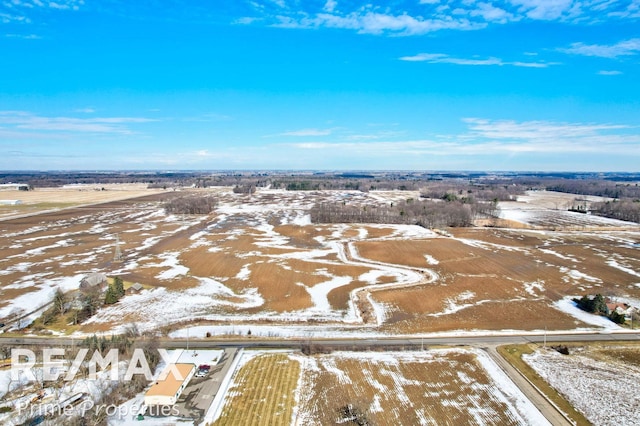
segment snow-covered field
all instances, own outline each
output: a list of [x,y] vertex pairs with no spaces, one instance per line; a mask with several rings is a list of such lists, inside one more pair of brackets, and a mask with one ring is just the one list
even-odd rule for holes
[[603,426],[612,425],[640,425],[640,404],[638,398],[640,391],[640,367],[636,364],[597,360],[582,353],[578,350],[571,350],[571,355],[563,355],[553,350],[541,350],[529,355],[524,355],[523,359],[557,390],[579,411],[593,424]]
[[[624,296],[640,298],[640,263],[635,255],[639,238],[636,231],[572,234],[567,232],[482,230],[474,235],[458,236],[459,230],[436,232],[412,225],[348,224],[311,224],[308,211],[318,202],[345,202],[361,206],[397,199],[402,193],[342,191],[302,192],[262,190],[250,197],[234,194],[228,189],[215,189],[219,204],[210,216],[180,216],[165,214],[161,203],[146,200],[127,208],[88,208],[28,222],[0,222],[0,230],[6,238],[0,244],[0,317],[3,322],[47,305],[57,287],[73,295],[84,275],[95,271],[145,285],[143,291],[128,295],[112,306],[102,306],[92,318],[73,330],[77,336],[112,330],[118,332],[134,321],[142,331],[196,321],[212,323],[213,334],[246,333],[251,329],[253,335],[316,335],[328,330],[356,335],[380,335],[397,331],[388,326],[401,320],[408,335],[430,324],[439,324],[432,332],[462,332],[475,330],[459,319],[485,317],[492,307],[532,301],[578,318],[561,303],[546,299],[548,294],[575,295],[612,288]],[[124,257],[120,263],[112,261],[117,240]],[[403,250],[415,256],[413,260],[395,255]],[[582,237],[592,239],[579,248],[587,253],[576,252]],[[287,325],[273,334],[270,324]],[[564,320],[556,328],[571,328],[571,322]],[[607,325],[585,321],[598,329]],[[542,312],[537,330],[544,328]],[[31,317],[11,326],[25,325]],[[494,331],[489,323],[479,328]],[[528,195],[530,205],[536,195]]]
[[329,421],[339,422],[346,419],[336,419],[338,408],[350,404],[363,412],[375,424],[414,424],[418,425],[465,424],[491,425],[495,424],[540,425],[550,424],[533,405],[482,350],[470,349],[439,349],[426,352],[384,353],[337,352],[332,354],[307,357],[295,356],[303,365],[303,380],[298,390],[300,403],[295,425],[324,424]]
[[580,196],[573,194],[561,193],[549,191],[527,191],[526,195],[518,196],[517,201],[500,202],[499,206],[501,218],[523,223],[534,227],[583,229],[592,228],[640,228],[638,224],[581,213],[568,211],[569,207],[574,204],[576,197],[589,202],[597,202],[611,200],[603,197],[589,196]]

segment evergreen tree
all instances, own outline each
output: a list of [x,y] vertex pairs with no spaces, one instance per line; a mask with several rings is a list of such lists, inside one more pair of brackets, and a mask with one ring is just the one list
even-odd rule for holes
[[119,277],[115,277],[114,280],[114,290],[119,300],[125,293],[123,280]]
[[116,303],[118,301],[118,297],[117,293],[112,285],[109,285],[109,286],[105,294],[105,299],[104,303],[108,305]]

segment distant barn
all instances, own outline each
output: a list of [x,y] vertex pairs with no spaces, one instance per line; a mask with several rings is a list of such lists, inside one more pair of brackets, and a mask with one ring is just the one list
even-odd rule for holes
[[82,278],[80,282],[80,289],[84,290],[97,287],[101,287],[107,284],[107,276],[102,273],[91,273]]
[[27,191],[31,188],[28,184],[20,184],[11,183],[7,184],[0,184],[0,190],[12,190]]

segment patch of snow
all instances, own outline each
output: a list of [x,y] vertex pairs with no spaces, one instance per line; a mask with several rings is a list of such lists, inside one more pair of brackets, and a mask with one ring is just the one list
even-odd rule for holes
[[564,255],[555,251],[547,249],[538,249],[544,253],[549,254],[555,256],[564,260],[569,260],[573,262],[577,262],[579,260],[574,257],[565,255]]
[[537,297],[536,290],[540,292],[544,292],[545,291],[544,282],[543,280],[536,280],[538,281],[528,283],[524,283],[524,290],[529,294],[534,297]]
[[180,253],[176,252],[166,252],[158,256],[165,261],[158,264],[153,264],[147,265],[153,267],[168,267],[171,268],[156,275],[156,278],[163,280],[173,279],[179,276],[183,276],[188,274],[189,270],[190,269],[180,264],[178,257]]
[[242,267],[242,268],[238,273],[236,276],[236,279],[243,280],[248,280],[251,274],[251,272],[250,268],[251,264],[247,264]]
[[615,260],[612,259],[607,261],[607,264],[612,267],[618,269],[636,277],[640,277],[640,273],[639,273],[632,269],[626,266],[622,265]]
[[560,300],[555,302],[553,306],[557,309],[570,315],[582,322],[606,329],[607,330],[621,330],[622,328],[607,318],[602,316],[589,313],[577,307],[576,303],[572,299],[575,297],[567,296]]
[[440,262],[433,257],[433,256],[426,254],[424,255],[425,259],[429,265],[438,265],[439,263]]

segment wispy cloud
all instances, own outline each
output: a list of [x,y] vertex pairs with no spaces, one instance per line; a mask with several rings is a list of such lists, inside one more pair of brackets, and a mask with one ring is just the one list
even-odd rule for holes
[[304,16],[303,18],[281,15],[276,16],[277,22],[273,26],[288,28],[318,28],[323,27],[341,29],[351,29],[363,34],[373,34],[418,35],[446,29],[469,30],[486,27],[485,23],[475,23],[465,18],[459,19],[426,19],[412,16],[406,13],[395,14],[385,13],[369,10],[361,10],[344,15],[324,13],[319,13],[314,16]]
[[[0,11],[0,23],[4,24],[15,23],[23,23],[27,24],[32,22],[37,10],[49,9],[50,10],[66,10],[77,11],[85,4],[85,0],[58,0],[54,1],[48,0],[5,0],[0,3],[0,7],[4,8],[5,11]],[[29,36],[21,38],[29,38]]]
[[576,23],[581,22],[597,22],[608,19],[634,18],[633,13],[640,13],[640,2],[637,7],[633,5],[638,0],[632,0],[624,13],[614,14],[623,9],[617,0],[592,0],[581,2],[573,0],[489,0],[485,1],[463,0],[420,0],[417,5],[415,1],[399,0],[391,6],[387,3],[371,2],[364,5],[352,2],[339,2],[335,0],[328,0],[321,2],[290,2],[285,5],[283,1],[269,0],[255,0],[250,2],[266,24],[279,27],[313,29],[322,28],[335,28],[351,30],[368,34],[381,34],[405,36],[425,34],[442,30],[476,30],[491,25],[530,20],[555,21]]
[[18,111],[0,111],[0,124],[8,126],[7,129],[14,132],[27,131],[66,132],[129,134],[133,133],[129,126],[133,124],[148,123],[156,120],[146,118],[134,117],[103,117],[87,118],[65,117],[48,117],[36,115],[28,112]]
[[431,139],[391,141],[374,141],[302,142],[287,145],[302,150],[323,151],[323,156],[339,152],[341,156],[362,155],[381,157],[416,156],[480,156],[509,155],[521,153],[562,154],[572,155],[579,153],[640,156],[640,133],[636,127],[616,124],[571,123],[544,121],[532,121],[496,120],[477,118],[466,118],[467,132],[456,135],[446,135]]
[[620,71],[614,70],[602,70],[597,72],[598,75],[609,76],[614,76],[624,74]]
[[5,34],[5,37],[10,38],[16,38],[28,40],[34,40],[41,39],[41,37],[35,34]]
[[544,121],[533,121],[519,122],[511,120],[493,120],[478,118],[466,118],[462,120],[468,124],[471,134],[475,137],[490,139],[539,140],[552,140],[560,138],[571,138],[593,136],[609,131],[630,129],[633,127],[626,125],[604,124],[563,123]]
[[435,53],[422,53],[412,56],[406,56],[399,58],[402,61],[417,62],[440,63],[473,66],[511,66],[535,68],[546,68],[557,63],[539,62],[505,61],[499,58],[491,57],[482,59],[476,58],[459,58],[450,56],[445,54]]
[[640,38],[632,38],[634,39],[624,40],[612,45],[587,44],[580,42],[571,44],[568,48],[558,49],[562,52],[570,54],[608,58],[617,58],[623,56],[631,56],[640,54]]

